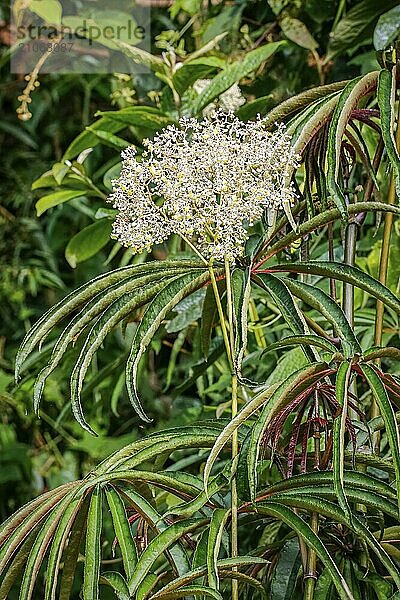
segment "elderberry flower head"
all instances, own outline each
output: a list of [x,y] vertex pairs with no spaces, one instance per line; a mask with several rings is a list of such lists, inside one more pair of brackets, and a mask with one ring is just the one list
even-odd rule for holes
[[265,210],[277,210],[285,203],[292,203],[296,197],[289,175],[299,161],[291,146],[289,136],[281,125],[272,133],[266,130],[263,119],[245,123],[232,115],[219,111],[201,121],[191,118],[182,118],[177,126],[169,125],[152,139],[144,142],[146,150],[138,157],[134,146],[122,151],[123,163],[120,178],[113,181],[113,192],[109,199],[119,211],[113,230],[113,236],[123,245],[132,248],[134,253],[150,250],[153,245],[161,243],[174,233],[190,241],[204,258],[233,261],[243,254],[245,242],[248,238],[247,228],[259,220]]

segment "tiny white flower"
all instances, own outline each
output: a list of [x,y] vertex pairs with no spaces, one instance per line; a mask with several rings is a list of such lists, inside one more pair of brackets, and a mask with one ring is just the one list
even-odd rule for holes
[[188,239],[206,259],[222,260],[226,257],[231,261],[242,255],[248,235],[246,225],[253,225],[267,209],[269,215],[287,203],[293,203],[296,196],[292,185],[287,182],[287,173],[297,165],[298,159],[291,146],[289,136],[281,124],[274,133],[266,130],[263,119],[253,122],[243,123],[233,115],[219,111],[201,121],[185,117],[180,120],[179,127],[170,125],[156,135],[152,141],[144,140],[146,150],[139,161],[134,147],[122,151],[123,165],[120,178],[114,181],[110,200],[119,211],[112,234],[122,245],[131,247],[136,254],[163,242],[173,233]]

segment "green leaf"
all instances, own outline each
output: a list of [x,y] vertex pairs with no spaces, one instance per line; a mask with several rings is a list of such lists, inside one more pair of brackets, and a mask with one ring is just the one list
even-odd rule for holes
[[83,600],[98,600],[99,594],[99,581],[100,573],[101,551],[102,512],[102,493],[101,486],[98,484],[92,493],[88,514],[87,523],[84,571],[84,577],[82,593],[83,593]]
[[[321,486],[329,486],[333,487],[333,473],[330,471],[322,471],[292,476],[268,487],[268,493],[273,493],[288,490],[292,490],[304,486],[314,487],[316,490]],[[373,491],[385,497],[392,499],[396,499],[396,494],[394,489],[388,484],[377,478],[362,472],[346,470],[343,475],[344,481],[346,487],[357,488],[367,491]],[[263,491],[260,491],[261,495],[263,495]]]
[[[151,600],[158,600],[164,597],[164,594],[172,592],[203,576],[207,574],[207,568],[204,564],[200,566],[168,583],[152,597],[151,595]],[[228,568],[229,569],[242,566],[246,567],[257,565],[267,565],[269,561],[259,557],[245,556],[240,556],[233,558],[228,558],[217,561],[218,572],[222,571],[226,573]],[[239,576],[241,573],[235,573]]]
[[[288,377],[286,381],[279,385],[268,400],[263,408],[259,417],[249,433],[249,443],[245,453],[241,452],[239,462],[243,462],[247,467],[249,491],[252,501],[256,497],[257,481],[257,461],[259,456],[263,435],[266,429],[278,411],[286,407],[297,395],[310,388],[318,381],[322,379],[329,371],[325,363],[316,363],[300,369]],[[262,392],[255,397],[263,397],[264,392]],[[249,404],[255,400],[253,399]]]
[[33,545],[27,561],[26,566],[20,587],[20,597],[29,600],[31,599],[38,574],[48,546],[65,509],[75,492],[73,489],[66,495],[50,513],[37,536]]
[[288,378],[285,382],[277,387],[272,393],[269,387],[259,393],[247,403],[239,412],[225,427],[216,440],[207,460],[204,470],[204,486],[207,490],[207,483],[213,466],[218,456],[234,432],[266,402],[266,405],[251,432],[252,442],[251,448],[247,450],[245,459],[241,451],[241,459],[248,465],[252,492],[255,498],[256,478],[255,472],[262,435],[269,422],[273,417],[276,410],[292,399],[295,393],[310,386],[315,381],[324,377],[327,367],[323,362],[301,369]]
[[245,351],[247,346],[248,318],[248,314],[251,288],[250,269],[242,270],[234,269],[231,277],[232,289],[233,316],[234,328],[234,337],[235,341],[234,356],[235,365],[238,373],[240,374]]
[[52,25],[61,25],[62,9],[62,4],[57,0],[30,0],[28,6],[29,10],[33,12],[43,19],[47,24]]
[[386,432],[392,455],[392,459],[395,471],[396,479],[396,484],[399,513],[400,515],[400,437],[396,417],[385,388],[379,376],[373,367],[363,363],[360,367],[370,387],[385,424]]
[[199,96],[194,105],[194,111],[197,115],[210,103],[242,78],[248,76],[251,72],[256,70],[263,62],[267,60],[279,49],[287,44],[283,41],[270,43],[251,51],[246,54],[244,58],[229,65],[221,72],[216,75],[208,86]]
[[363,0],[353,6],[346,12],[345,17],[341,19],[335,29],[330,36],[327,52],[327,60],[331,60],[335,56],[347,51],[351,51],[365,41],[372,37],[373,29],[380,15],[394,7],[398,4],[397,0],[382,0],[378,3],[374,0]]
[[346,128],[352,112],[357,106],[359,100],[373,89],[376,85],[378,77],[378,72],[376,71],[359,78],[355,79],[348,83],[344,89],[340,94],[339,99],[333,114],[329,128],[327,152],[327,183],[328,189],[336,205],[340,211],[343,219],[347,220],[347,203],[339,181],[339,172],[342,141]]
[[328,261],[317,261],[289,263],[278,265],[272,265],[268,267],[268,271],[275,272],[286,272],[303,273],[336,279],[355,286],[367,292],[382,302],[397,313],[400,314],[400,302],[396,296],[382,284],[366,273],[357,267]]
[[133,468],[143,462],[150,461],[162,453],[172,452],[182,448],[197,448],[201,447],[205,448],[209,447],[213,444],[226,423],[226,421],[209,421],[197,422],[195,426],[188,425],[181,427],[166,430],[162,433],[153,434],[130,444],[110,456],[98,466],[96,471],[100,474],[108,472],[109,469],[114,470],[122,468]]
[[339,596],[343,600],[354,600],[353,596],[346,582],[341,574],[332,557],[318,536],[312,530],[308,524],[291,510],[286,507],[274,502],[268,502],[268,505],[258,507],[260,514],[268,514],[277,518],[283,521],[297,533],[304,541],[307,546],[316,552],[316,553],[329,572],[336,588]]
[[283,32],[288,39],[303,48],[313,51],[317,49],[319,45],[303,22],[296,18],[286,15],[281,19],[279,23]]
[[[80,403],[81,392],[85,376],[94,355],[101,345],[107,334],[119,323],[135,309],[143,305],[159,294],[169,283],[160,278],[157,284],[148,283],[148,285],[122,295],[107,308],[104,311],[94,323],[87,337],[71,374],[71,405],[73,414],[82,427],[94,434],[94,432],[85,420]],[[40,394],[41,390],[38,382],[38,386],[36,394]],[[40,397],[35,395],[36,404]],[[43,374],[39,384],[42,385],[43,379]]]
[[207,560],[208,582],[209,585],[212,589],[219,590],[219,581],[217,563],[225,525],[227,520],[230,515],[230,509],[224,509],[220,508],[213,511],[209,528],[207,548]]
[[374,32],[373,41],[375,49],[379,51],[384,49],[392,42],[396,39],[400,31],[400,6],[396,6],[382,15],[381,15],[375,28]]
[[[119,492],[123,494],[127,500],[150,526],[158,532],[165,532],[170,526],[164,522],[162,517],[153,507],[150,503],[134,490],[135,487],[126,482],[118,484]],[[172,563],[175,572],[180,575],[189,571],[190,565],[185,551],[180,544],[173,544],[168,551],[169,559]],[[140,583],[138,587],[143,586],[146,578],[150,575],[145,573],[144,578],[140,577]],[[138,562],[132,575],[132,578],[136,577],[138,568],[140,571],[140,566]],[[146,474],[148,479],[150,474]],[[142,481],[146,481],[145,477]],[[190,491],[193,495],[193,490]],[[129,476],[124,478],[128,479]]]
[[31,533],[42,524],[43,520],[46,516],[62,499],[69,489],[76,486],[76,481],[72,484],[61,486],[57,489],[45,494],[28,504],[13,515],[3,524],[0,533],[0,575],[8,562],[22,543],[26,540]]
[[[97,112],[95,116],[100,116],[110,121],[117,123],[121,129],[121,125],[140,127],[157,131],[165,127],[171,122],[170,117],[156,108],[143,106],[133,106],[114,111]],[[102,127],[95,127],[96,131]],[[94,125],[91,125],[91,129],[93,130]],[[97,125],[99,121],[94,124]]]
[[212,56],[203,57],[186,62],[173,74],[172,81],[174,87],[180,96],[199,79],[203,79],[215,71],[215,70],[225,66],[225,61],[221,61],[218,57]]
[[100,583],[105,583],[111,587],[116,593],[118,600],[130,600],[129,591],[127,584],[123,576],[118,572],[106,572],[101,575]]
[[313,346],[324,350],[333,354],[337,354],[337,348],[330,342],[327,339],[313,335],[299,335],[297,336],[289,336],[269,345],[262,353],[262,356],[268,352],[285,347],[289,346],[298,345]]
[[[212,286],[210,285],[207,287],[202,309],[201,322],[201,346],[203,355],[207,360],[211,341],[212,330],[217,313],[217,309],[214,292]],[[224,280],[217,283],[220,295],[222,292],[222,285],[226,285]]]
[[86,227],[74,236],[69,242],[65,251],[65,257],[72,268],[76,267],[78,263],[82,262],[90,258],[96,254],[110,241],[110,237],[112,230],[112,223],[110,219],[105,218],[97,221]]
[[[107,170],[103,176],[103,183],[106,188],[111,191],[112,189],[112,181],[119,178],[121,173],[122,166],[122,162],[118,162]],[[108,213],[109,217],[112,213],[114,215],[118,212],[114,209],[105,209],[103,206],[100,210],[111,211]],[[96,214],[96,218],[100,218]]]
[[100,139],[93,132],[94,129],[112,133],[116,133],[124,128],[124,123],[110,119],[106,117],[103,117],[91,124],[91,130],[84,130],[76,137],[68,147],[63,157],[63,160],[71,160],[80,154],[80,153],[89,148],[93,148],[100,143]]
[[400,349],[393,347],[372,347],[363,352],[362,360],[366,360],[366,361],[370,362],[376,359],[389,358],[395,360],[400,360]]
[[139,586],[136,595],[137,600],[147,600],[151,591],[154,587],[158,580],[158,575],[152,574],[147,575]]
[[82,508],[83,497],[79,497],[70,501],[58,523],[57,528],[54,534],[52,543],[47,564],[46,575],[45,600],[55,600],[58,576],[59,569],[63,550],[69,535],[79,511],[85,512]]
[[293,596],[298,578],[301,565],[299,553],[299,544],[297,538],[293,538],[285,543],[279,554],[273,577],[271,583],[271,600],[290,600]]
[[324,124],[328,122],[339,100],[339,93],[334,93],[323,97],[315,101],[307,107],[298,115],[288,123],[287,131],[292,137],[292,144],[295,152],[301,154],[303,153],[307,145]]
[[352,328],[348,322],[344,313],[340,306],[327,294],[316,286],[286,278],[285,283],[292,293],[301,299],[307,304],[321,313],[333,327],[338,336],[341,338],[344,350],[345,356],[349,357],[355,354],[361,354],[361,348]]
[[194,267],[195,269],[201,267],[201,264],[188,260],[178,261],[157,261],[136,265],[124,267],[101,275],[84,284],[79,288],[73,291],[49,310],[40,318],[26,335],[18,351],[16,359],[15,373],[16,379],[18,379],[21,367],[26,359],[32,351],[34,347],[45,339],[50,331],[64,318],[90,300],[95,296],[109,287],[128,278],[156,272],[160,273],[172,266],[178,269],[182,268],[183,272],[189,271]]
[[136,384],[136,375],[140,359],[146,350],[154,334],[158,329],[165,318],[168,314],[182,299],[203,286],[209,278],[208,271],[201,275],[189,273],[181,277],[175,278],[160,291],[148,307],[136,331],[127,363],[126,370],[126,380],[129,397],[132,404],[139,416],[146,422],[151,422],[143,410],[138,394]]
[[304,334],[308,333],[307,327],[305,321],[298,308],[285,282],[274,276],[269,273],[259,273],[255,272],[252,277],[254,282],[255,283],[270,294],[277,305],[285,321],[294,334]]
[[289,98],[274,108],[267,114],[266,121],[266,125],[269,129],[276,122],[280,122],[290,115],[303,109],[310,104],[322,98],[325,98],[331,94],[340,91],[349,81],[340,81],[334,83],[309,89],[295,96]]
[[119,150],[127,148],[131,145],[128,141],[110,132],[96,129],[89,126],[85,128],[92,133],[103,143],[111,148],[115,148]]
[[[282,504],[323,515],[336,522],[345,524],[348,527],[352,528],[357,535],[365,540],[391,575],[398,586],[400,582],[400,576],[397,568],[391,560],[388,554],[358,517],[353,513],[351,525],[344,514],[343,510],[335,503],[327,501],[326,497],[321,498],[317,497],[317,491],[313,488],[304,488],[297,493],[291,492],[283,494],[279,494],[271,498],[272,502]],[[349,498],[356,502],[363,503],[366,501],[367,505],[374,507],[379,507],[379,502],[368,502],[370,496],[361,491],[354,493],[349,489]],[[336,501],[336,492],[332,489],[327,497]],[[268,500],[260,504],[267,506],[270,501]],[[389,510],[389,515],[394,513]]]
[[[55,163],[52,167],[52,174],[54,177],[55,182],[59,185],[61,185],[65,176],[68,172],[70,168],[70,166],[62,162],[57,162],[59,163]],[[31,189],[34,189],[33,185]]]
[[89,190],[82,191],[78,190],[70,190],[66,189],[51,193],[42,197],[37,201],[36,205],[37,216],[40,216],[49,209],[58,205],[64,203],[73,199],[77,199],[82,197],[88,195]]
[[[79,512],[75,521],[72,526],[68,540],[67,546],[63,555],[64,563],[60,585],[59,597],[58,600],[70,600],[71,593],[82,540],[84,538],[86,527],[86,520],[89,502],[86,498],[82,508]],[[55,585],[52,600],[55,600],[56,594]]]
[[[156,282],[154,289],[154,294],[165,279],[166,278],[177,274],[177,270],[166,269],[162,272],[162,276],[156,271],[147,275],[135,277],[129,277],[110,286],[105,292],[101,292],[94,297],[68,324],[57,340],[48,363],[39,373],[34,384],[34,407],[37,411],[40,402],[45,381],[57,366],[68,348],[68,345],[75,340],[92,320],[107,309],[113,310],[112,305],[115,307],[115,302],[119,300],[119,304],[125,309],[124,302],[130,298],[129,294],[134,295],[135,291],[138,290],[137,297],[138,306],[139,306],[153,296],[149,291],[149,284]],[[126,309],[131,310],[132,306],[136,306],[135,301],[133,305],[129,304]],[[147,290],[145,294],[141,293],[145,290]]]
[[23,545],[19,550],[12,562],[8,567],[0,587],[0,600],[6,600],[10,597],[9,593],[21,571],[28,557],[35,539],[35,530],[26,540]]
[[214,589],[204,586],[198,585],[196,586],[186,586],[178,590],[168,592],[162,595],[152,596],[150,598],[158,598],[161,600],[171,600],[181,598],[186,598],[190,596],[198,596],[214,598],[216,600],[223,600],[223,598],[219,592]]
[[351,364],[348,362],[343,362],[339,367],[336,377],[336,398],[341,408],[341,414],[335,417],[333,428],[333,474],[334,488],[338,498],[339,503],[350,523],[352,522],[351,512],[344,489],[344,464],[345,460],[344,456],[345,446],[346,421],[348,414],[348,396],[351,373]]
[[175,506],[167,512],[181,517],[190,518],[207,503],[208,500],[214,497],[214,502],[217,502],[215,497],[222,488],[226,487],[229,482],[229,475],[222,472],[217,475],[209,482],[207,490],[203,490],[192,500],[181,505]]
[[379,75],[377,95],[378,103],[380,111],[382,136],[389,159],[394,172],[396,184],[396,191],[399,198],[400,196],[400,158],[393,132],[395,116],[396,71],[394,66],[391,72],[384,69],[380,71]]
[[110,508],[114,529],[122,555],[125,572],[127,579],[131,577],[134,571],[137,560],[137,555],[136,546],[132,536],[131,528],[128,519],[124,503],[117,492],[114,488],[108,487],[106,490],[107,501]]
[[167,71],[167,66],[161,57],[146,51],[138,47],[119,40],[114,39],[113,42],[124,54],[136,64],[142,64],[146,66],[157,73],[166,75]]
[[193,531],[206,523],[206,520],[195,520],[183,520],[168,527],[154,538],[151,541],[140,557],[136,566],[135,571],[128,584],[130,594],[134,595],[139,585],[147,574],[159,556],[184,535]]

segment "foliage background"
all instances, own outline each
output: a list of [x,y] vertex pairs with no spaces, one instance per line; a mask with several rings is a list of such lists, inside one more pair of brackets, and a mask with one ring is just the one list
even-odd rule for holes
[[[196,320],[201,313],[201,294],[186,304],[166,322],[152,343],[147,362],[139,374],[139,389],[154,422],[144,426],[132,412],[118,368],[108,372],[106,368],[121,361],[129,347],[129,329],[125,339],[119,329],[110,336],[92,366],[83,397],[87,418],[100,436],[96,439],[81,429],[69,413],[69,377],[73,359],[68,355],[56,373],[51,375],[45,389],[40,421],[32,412],[32,390],[35,374],[50,351],[45,343],[42,353],[34,355],[20,385],[15,387],[13,376],[15,353],[25,333],[40,315],[68,292],[102,272],[136,260],[109,240],[99,248],[97,241],[89,258],[79,253],[93,241],[74,237],[89,225],[97,222],[98,210],[105,206],[103,198],[80,198],[61,204],[37,217],[34,207],[43,190],[32,190],[32,182],[59,161],[68,146],[98,112],[138,105],[152,105],[175,117],[177,110],[170,90],[155,73],[131,81],[115,76],[45,75],[39,77],[41,85],[32,93],[32,119],[26,122],[17,120],[18,97],[25,85],[22,78],[9,75],[8,9],[0,8],[2,50],[0,96],[0,173],[0,299],[1,321],[0,354],[0,513],[1,521],[36,494],[86,474],[99,460],[148,432],[224,414],[218,406],[223,403],[228,382],[224,375],[223,359],[213,365],[203,377],[184,387],[193,366],[201,360]],[[379,16],[395,6],[396,2],[325,0],[206,2],[195,0],[175,0],[171,7],[152,8],[153,53],[169,52],[169,56],[182,60],[228,30],[228,35],[217,45],[214,55],[229,64],[268,41],[288,40],[284,49],[240,80],[240,88],[248,103],[238,111],[244,119],[266,112],[284,100],[311,87],[355,77],[379,67],[372,37]],[[277,354],[267,355],[261,364],[257,360],[260,345],[277,341],[287,329],[260,295],[249,341],[250,357],[248,377],[275,382],[301,365],[301,352],[292,349],[276,366]],[[116,163],[121,139],[131,142],[148,132],[125,128],[116,139],[97,140],[96,146],[85,162],[86,171],[106,196],[108,184],[103,175]],[[369,219],[360,236],[358,266],[377,276],[382,230]],[[373,343],[373,317],[364,293],[356,292],[356,332],[367,347]],[[400,267],[400,230],[394,227],[387,285],[397,293]],[[398,346],[398,324],[390,316],[386,316],[383,342]],[[326,240],[318,236],[313,243],[313,258],[324,258],[328,252]],[[165,257],[169,248],[159,247],[154,250],[155,258]],[[387,363],[389,372],[399,372],[394,360]],[[196,100],[194,92],[188,92],[187,107]],[[387,182],[382,178],[381,195],[385,196]],[[291,248],[293,258],[299,257],[299,248]]]

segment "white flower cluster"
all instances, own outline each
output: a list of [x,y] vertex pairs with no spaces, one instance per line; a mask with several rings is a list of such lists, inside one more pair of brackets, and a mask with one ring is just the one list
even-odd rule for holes
[[[218,102],[220,110],[226,113],[234,112],[240,108],[246,101],[245,97],[243,96],[237,83],[236,83],[218,97]],[[209,79],[198,79],[193,85],[193,89],[200,95],[210,84],[213,81]],[[205,108],[202,112],[203,116],[212,116],[212,113],[217,109],[217,101],[214,101]]]
[[246,229],[260,219],[265,209],[280,209],[284,202],[293,202],[296,196],[293,187],[288,181],[288,175],[299,160],[291,148],[290,137],[281,125],[272,133],[265,130],[263,119],[252,122],[243,123],[233,115],[219,111],[201,121],[192,118],[182,118],[178,126],[170,125],[156,135],[154,139],[145,141],[146,150],[140,157],[133,146],[122,152],[123,165],[120,177],[113,182],[113,192],[109,199],[119,211],[112,234],[122,245],[130,247],[138,253],[164,241],[174,232],[191,242],[205,259],[223,260],[226,256],[231,262],[242,255],[248,234]]

